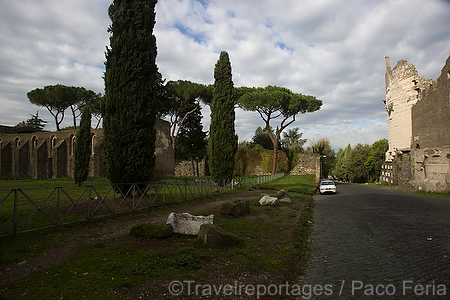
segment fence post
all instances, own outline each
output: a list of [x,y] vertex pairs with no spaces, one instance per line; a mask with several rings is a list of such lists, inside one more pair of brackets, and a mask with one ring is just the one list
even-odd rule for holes
[[91,198],[92,185],[89,185],[88,188],[88,219],[91,219],[92,215],[91,217],[92,207],[92,196]]
[[133,188],[132,190],[133,196],[132,200],[133,198],[132,203],[132,209],[134,212],[135,208],[135,195],[136,193],[135,192],[136,186],[137,185],[133,184]]
[[[166,193],[166,182],[163,182],[163,198],[162,200],[165,205]],[[155,197],[157,196],[156,194]]]
[[57,208],[56,215],[57,224],[60,225],[60,191],[58,186],[57,195],[57,205],[56,210]]
[[19,189],[14,189],[14,212],[13,229],[13,234],[17,234],[17,230],[18,216],[18,195]]

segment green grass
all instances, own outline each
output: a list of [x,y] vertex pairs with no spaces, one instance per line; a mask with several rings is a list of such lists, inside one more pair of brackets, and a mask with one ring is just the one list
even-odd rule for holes
[[[138,190],[135,194],[131,193],[126,199],[112,189],[107,179],[91,179],[85,182],[82,187],[73,187],[73,178],[68,177],[55,180],[0,180],[0,223],[9,230],[0,229],[0,236],[6,235],[10,232],[14,232],[14,219],[17,218],[16,232],[22,232],[39,228],[47,227],[84,220],[117,213],[157,206],[164,204],[176,203],[203,197],[214,194],[213,188],[210,184],[197,182],[192,178],[171,179],[150,185],[149,190],[143,195]],[[14,209],[16,196],[17,198],[17,216],[14,215]],[[227,193],[233,192],[227,189]]]
[[[145,294],[147,299],[164,299],[168,296],[161,295],[160,290],[171,280],[196,280],[200,282],[208,280],[210,268],[218,268],[220,274],[236,279],[245,274],[265,274],[269,280],[279,280],[281,275],[290,274],[292,279],[302,272],[305,262],[311,225],[313,202],[312,196],[290,191],[292,203],[274,207],[260,207],[257,198],[251,200],[251,214],[245,217],[237,218],[221,215],[219,211],[220,207],[205,209],[203,214],[215,214],[214,223],[221,228],[242,238],[245,242],[237,247],[228,247],[206,248],[195,236],[173,235],[150,248],[134,249],[133,246],[145,240],[124,236],[91,243],[81,243],[66,261],[42,269],[19,282],[12,284],[0,284],[0,298],[23,299],[136,299]],[[8,238],[0,243],[0,253],[15,253],[22,249],[22,253],[5,256],[2,262],[23,260],[28,256],[35,255],[51,245],[55,246],[64,241],[70,240],[72,236],[83,230],[85,222],[63,228],[43,230],[38,234],[27,233]],[[196,200],[154,209],[151,213],[165,215],[174,208],[188,208],[196,205]],[[299,182],[308,181],[308,177],[301,179],[297,177],[295,181],[287,180],[284,189],[290,185],[296,189]],[[272,189],[266,193],[276,193]],[[94,221],[89,227],[96,226]],[[122,218],[117,218],[120,223]]]
[[[403,191],[416,194],[429,196],[442,198],[446,199],[450,199],[450,192],[435,192],[421,191],[409,188],[404,188],[403,190],[401,186],[396,186],[383,182],[381,183],[368,183],[369,186],[384,188],[388,187],[389,188],[395,188],[401,191]],[[364,183],[360,185],[365,185]]]
[[437,197],[446,199],[450,199],[450,193],[440,192],[434,192],[420,191],[415,192],[418,194],[429,196]]
[[40,254],[50,247],[68,239],[67,234],[68,227],[66,230],[59,230],[45,229],[26,233],[19,235],[13,235],[0,238],[0,265],[11,262],[16,263],[23,261],[28,257]]
[[291,175],[285,176],[273,181],[266,183],[260,185],[261,188],[268,189],[284,189],[289,191],[296,192],[308,195],[313,195],[318,187],[318,183],[315,180],[315,175],[307,174],[309,175]]

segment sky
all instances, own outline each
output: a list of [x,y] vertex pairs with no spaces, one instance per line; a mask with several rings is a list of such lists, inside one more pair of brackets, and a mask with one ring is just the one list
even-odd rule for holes
[[[383,100],[385,96],[385,56],[389,56],[392,68],[400,59],[415,64],[420,75],[428,79],[437,79],[450,53],[450,1],[443,0],[197,0],[159,0],[156,6],[156,24],[154,30],[158,46],[157,66],[165,80],[185,80],[205,84],[214,83],[214,67],[221,51],[228,51],[230,59],[234,86],[263,87],[270,85],[287,87],[294,92],[314,96],[324,102],[318,112],[298,115],[295,122],[287,129],[298,127],[310,145],[322,138],[329,139],[333,149],[345,148],[348,144],[369,143],[388,137],[386,109]],[[104,94],[104,71],[105,51],[109,44],[108,28],[111,23],[107,13],[112,0],[18,0],[0,0],[0,124],[13,126],[39,111],[39,117],[49,122],[45,130],[56,130],[53,118],[45,108],[35,106],[29,102],[26,92],[49,85],[61,84],[71,86],[80,86]],[[244,111],[237,108],[235,128],[240,141],[251,141],[256,128],[265,124],[257,112]],[[210,122],[208,106],[202,106],[204,131],[208,131]],[[71,114],[67,111],[62,127],[72,125]],[[279,120],[270,124],[274,127],[280,124]]]

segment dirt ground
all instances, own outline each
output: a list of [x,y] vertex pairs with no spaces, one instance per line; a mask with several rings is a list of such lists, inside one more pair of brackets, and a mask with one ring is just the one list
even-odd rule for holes
[[[77,249],[77,245],[83,243],[97,243],[110,238],[129,235],[130,229],[135,225],[141,223],[151,223],[160,224],[165,223],[168,215],[151,211],[139,214],[137,218],[127,221],[118,221],[114,218],[94,222],[84,228],[81,235],[79,230],[68,241],[47,250],[43,253],[34,257],[30,257],[20,263],[13,263],[0,267],[0,282],[9,283],[20,281],[43,268],[64,261],[73,252]],[[274,279],[273,274],[267,274],[250,268],[244,269],[237,265],[233,276],[223,274],[224,268],[230,269],[229,262],[222,262],[214,260],[206,266],[208,275],[200,279],[203,284],[215,284],[219,283],[240,285],[257,284],[271,284],[275,281],[280,284],[293,279],[290,274],[279,273]],[[195,214],[220,208],[224,201],[239,199],[255,199],[261,195],[262,190],[255,190],[246,192],[218,195],[214,197],[195,201],[195,205],[189,206],[189,213]],[[139,299],[165,299],[169,298],[184,299],[221,299],[216,296],[212,297],[207,295],[203,296],[193,295],[176,296],[169,292],[169,282],[157,279],[152,281],[152,288],[142,287],[132,293]],[[160,240],[144,240],[133,244],[127,250],[131,253],[137,249],[148,249],[159,247]],[[231,295],[222,299],[257,299],[243,295],[235,297]],[[186,207],[179,208],[174,204],[173,211],[178,213],[186,212]],[[261,296],[260,299],[284,299],[285,297],[272,296],[266,298]],[[222,266],[218,264],[226,264]]]
[[[9,264],[0,268],[0,281],[4,282],[19,281],[42,268],[46,267],[65,260],[76,247],[78,243],[83,242],[94,243],[111,238],[128,235],[130,230],[134,225],[145,222],[148,223],[160,224],[166,221],[167,216],[151,212],[143,213],[139,218],[128,221],[118,221],[114,219],[96,221],[94,225],[86,227],[80,234],[79,230],[69,241],[55,247],[47,249],[45,252],[37,256],[28,258],[22,262]],[[236,194],[225,194],[202,200],[197,200],[195,206],[190,207],[190,213],[193,214],[213,208],[221,206],[223,202],[232,199],[242,199],[247,198],[251,199],[261,194],[261,191],[248,191]],[[152,247],[152,243],[156,243],[159,241],[147,241],[139,245],[145,248]],[[178,208],[174,205],[174,213]],[[135,247],[139,247],[138,243]]]

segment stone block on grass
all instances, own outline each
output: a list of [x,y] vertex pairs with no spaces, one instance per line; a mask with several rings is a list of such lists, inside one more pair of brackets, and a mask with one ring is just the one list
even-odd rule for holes
[[277,204],[278,203],[278,199],[277,197],[273,197],[266,195],[267,196],[263,196],[259,201],[260,205],[263,206],[273,206]]
[[199,231],[201,225],[206,224],[213,224],[214,215],[204,216],[195,216],[191,214],[187,213],[176,214],[172,212],[168,217],[166,224],[172,225],[174,233],[184,234],[189,235],[197,235]]
[[235,216],[233,217],[238,217],[246,215],[250,213],[250,202],[247,200],[236,200],[232,202],[228,201],[224,202],[221,208],[221,214]]
[[243,240],[237,236],[231,233],[229,233],[220,228],[215,225],[211,224],[203,224],[200,228],[198,236],[206,246],[210,247],[221,246],[237,246],[243,244]]
[[280,190],[276,192],[278,193],[276,195],[278,199],[281,199],[289,197],[289,195],[287,191],[283,189]]

